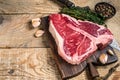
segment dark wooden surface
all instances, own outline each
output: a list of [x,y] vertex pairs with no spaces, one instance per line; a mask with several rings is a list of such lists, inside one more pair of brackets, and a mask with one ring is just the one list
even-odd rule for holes
[[[59,12],[63,5],[58,2],[56,1],[58,0],[0,0],[0,14],[4,19],[2,23],[0,25],[0,80],[61,80],[60,74],[57,68],[54,57],[53,53],[49,47],[48,41],[47,43],[45,35],[41,36],[42,37],[36,38],[34,37],[34,33],[38,30],[38,28],[34,29],[29,29],[30,25],[29,24],[30,20],[35,18],[47,16],[50,14]],[[120,43],[120,0],[69,0],[73,2],[78,6],[82,6],[80,7],[89,6],[93,10],[96,3],[104,1],[114,5],[117,11],[115,16],[107,21],[106,20],[106,24],[108,25],[108,27],[112,32],[116,40]],[[69,80],[90,80],[91,75],[90,77],[87,67],[81,74],[75,77],[68,79]],[[100,76],[104,76],[108,71],[111,67],[112,67],[117,63],[114,63],[109,65],[103,66],[95,66],[99,72]],[[110,76],[108,80],[120,80],[120,67],[118,67],[116,71]],[[115,50],[117,56],[118,56],[120,62],[120,56],[119,51]],[[12,74],[12,70],[14,70],[13,72]]]
[[[46,32],[46,36],[48,37],[47,39],[53,52],[54,56],[55,59],[58,67],[60,71],[62,78],[63,79],[67,79],[75,76],[79,74],[88,67],[91,69],[91,72],[93,72],[92,75],[96,75],[95,71],[92,71],[94,70],[93,65],[100,66],[104,66],[115,62],[119,59],[118,58],[116,55],[115,51],[109,46],[108,45],[105,49],[101,50],[97,50],[94,54],[95,55],[90,56],[89,59],[91,61],[86,60],[78,65],[73,65],[68,63],[59,56],[57,50],[57,46],[54,39],[50,33],[48,29],[49,27],[49,23],[48,25],[49,21],[49,17],[47,16],[48,17],[43,17],[42,20],[43,25],[42,23],[42,25],[44,28]],[[106,64],[102,64],[99,60],[99,56],[103,53],[104,53],[108,55],[108,62],[107,60]],[[107,50],[110,49],[114,52],[115,55],[111,56],[110,54],[107,54]],[[92,67],[90,67],[86,64],[90,62],[91,66]]]

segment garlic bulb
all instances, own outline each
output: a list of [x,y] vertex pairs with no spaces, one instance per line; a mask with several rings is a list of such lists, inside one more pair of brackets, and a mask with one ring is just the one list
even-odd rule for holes
[[104,53],[102,53],[99,58],[99,61],[103,64],[107,63],[108,57],[108,55]]
[[42,30],[37,30],[35,33],[35,37],[37,37],[37,38],[43,35],[44,33],[44,31]]
[[110,49],[108,49],[107,52],[108,54],[113,55],[114,55],[113,51]]
[[34,18],[36,19],[32,19],[32,20],[31,23],[32,21],[32,26],[35,28],[39,26],[41,22],[40,18]]

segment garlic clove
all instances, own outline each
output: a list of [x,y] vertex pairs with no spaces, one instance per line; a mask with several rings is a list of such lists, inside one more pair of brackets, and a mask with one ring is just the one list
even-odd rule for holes
[[37,30],[35,33],[35,37],[37,38],[43,35],[44,33],[44,31],[42,30]]
[[114,53],[110,48],[109,50],[108,48],[107,53],[113,56],[114,54]]
[[31,23],[32,21],[32,26],[35,28],[39,26],[41,22],[41,19],[39,18],[34,18],[36,19],[32,19]]
[[107,63],[108,57],[108,55],[104,53],[102,53],[99,58],[99,61],[103,64]]

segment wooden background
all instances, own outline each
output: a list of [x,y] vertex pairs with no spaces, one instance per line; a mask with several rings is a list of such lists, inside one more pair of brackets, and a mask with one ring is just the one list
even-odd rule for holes
[[[58,13],[63,6],[63,5],[58,2],[56,1],[58,0],[0,0],[0,16],[3,16],[4,19],[2,24],[0,24],[0,80],[61,80],[61,78],[58,70],[54,60],[53,54],[50,49],[49,46],[48,42],[44,39],[45,37],[44,35],[38,38],[34,38],[34,34],[38,29],[39,28],[34,29],[30,29],[30,25],[29,23],[31,19],[39,17],[43,17],[48,15],[52,13]],[[105,23],[109,26],[108,27],[112,32],[117,41],[120,43],[120,0],[70,0],[72,1],[78,6],[84,7],[85,6],[90,6],[91,9],[94,9],[95,4],[99,2],[104,1],[114,5],[117,11],[116,15]],[[116,63],[106,66],[98,66],[96,67],[98,70],[101,76],[104,76],[112,66],[114,66]],[[89,74],[88,73],[86,69],[84,72],[83,72],[79,75],[73,78],[69,79],[70,80],[90,80]],[[120,80],[120,66],[112,75],[108,80]],[[118,56],[119,59],[120,57],[120,53],[116,50],[115,50]]]

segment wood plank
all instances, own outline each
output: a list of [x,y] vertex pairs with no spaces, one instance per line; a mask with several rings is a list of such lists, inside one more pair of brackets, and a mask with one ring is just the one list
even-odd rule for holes
[[[0,27],[1,29],[0,29],[1,30],[0,33],[2,36],[0,36],[1,39],[0,39],[0,45],[1,47],[6,47],[7,45],[8,47],[28,47],[29,46],[29,47],[44,47],[44,45],[42,44],[42,42],[39,41],[42,41],[40,37],[40,40],[38,38],[35,38],[33,37],[33,34],[36,30],[35,29],[34,30],[28,30],[25,27],[30,27],[28,26],[28,22],[30,19],[35,18],[35,16],[37,16],[37,14],[30,15],[30,14],[25,14],[25,15],[6,15],[6,16],[4,15],[5,17],[4,23],[2,25],[0,25],[1,27]],[[119,26],[120,23],[119,23],[119,18],[120,17],[119,14],[120,14],[120,8],[119,8],[120,7],[119,5],[115,5],[116,8],[117,8],[118,11],[117,11],[117,14],[115,15],[116,16],[109,20],[108,22],[107,22],[108,26],[111,30],[116,38],[117,37],[117,35],[119,36],[120,33],[119,33],[119,27],[116,27]],[[11,8],[10,8],[11,6],[15,8],[18,8],[13,6],[12,6],[13,3],[16,7],[19,4],[24,2],[27,2],[22,5],[27,6],[29,4],[33,3],[33,4],[40,2],[42,3],[41,1],[43,0],[41,0],[39,1],[39,0],[32,1],[30,0],[30,1],[28,1],[26,0],[26,1],[23,1],[23,0],[20,1],[17,1],[17,0],[10,0],[10,1],[6,1],[4,0],[3,2],[1,1],[1,3],[2,5],[0,5],[0,6],[3,6],[3,8],[2,9],[4,9],[5,8],[5,5],[4,4],[7,4],[7,2],[9,2],[9,4],[11,4],[11,5],[9,5],[10,7],[8,7],[10,11],[11,10],[12,11]],[[91,4],[94,4],[100,1],[100,0],[99,1],[91,0],[90,2],[89,0],[83,0],[83,1],[82,0],[73,0],[73,2],[75,2],[76,3],[76,5],[82,4],[81,3],[84,4],[85,7],[86,5],[91,5]],[[115,4],[115,2],[110,0],[108,1],[108,0],[105,1],[112,3],[112,4]],[[21,10],[21,9],[24,9],[24,8],[22,8],[20,5],[19,8],[21,8],[20,10],[22,12],[25,12]],[[38,16],[40,17],[45,14],[39,14]],[[113,30],[115,25],[116,26],[115,30]],[[117,39],[118,41],[120,41],[120,38]],[[32,7],[31,10],[35,10]],[[48,3],[50,4],[54,2]],[[83,6],[83,5],[80,5],[80,6]],[[47,10],[44,8],[44,10]],[[16,10],[19,10],[19,9],[16,9]],[[26,4],[26,5],[24,5],[24,4]],[[57,8],[58,6],[56,6]],[[92,6],[90,6],[92,8]],[[6,11],[7,9],[5,9]],[[27,11],[26,9],[25,11]],[[50,12],[48,11],[48,13]],[[32,40],[33,38],[34,40]],[[41,44],[40,46],[39,44]],[[44,6],[43,6],[42,9]],[[11,12],[8,12],[11,13]],[[19,28],[16,28],[19,27]],[[50,2],[48,1],[48,2]],[[23,19],[21,20],[21,19]],[[16,23],[15,22],[16,21]],[[115,24],[113,25],[113,24]],[[8,27],[10,27],[8,28]],[[5,32],[7,32],[5,33]],[[117,32],[117,34],[116,33]],[[25,33],[25,35],[24,34]],[[71,0],[72,1],[72,0]],[[4,1],[5,1],[5,2]],[[44,1],[43,1],[44,2]],[[55,3],[54,3],[55,4]],[[45,4],[44,4],[45,5]],[[57,4],[56,4],[57,5]],[[41,11],[42,12],[42,11]],[[18,12],[19,13],[19,12]],[[19,19],[18,19],[19,18]],[[9,25],[9,26],[8,26]],[[6,27],[7,26],[7,27]],[[14,27],[13,26],[14,26]],[[13,29],[14,28],[14,29]],[[17,32],[18,31],[18,32]],[[6,37],[7,36],[7,37]]]
[[[92,80],[89,74],[88,70],[86,70],[86,71],[81,74],[81,75],[74,77],[68,80]],[[105,76],[110,68],[114,66],[116,64],[112,64],[110,65],[102,67],[104,66],[98,66],[97,69],[100,75],[101,76]],[[120,67],[118,67],[116,71],[107,79],[109,80],[120,80]]]
[[14,13],[49,13],[58,12],[60,8],[59,5],[57,5],[55,0],[51,1],[53,0],[19,0],[21,1],[17,0],[1,0],[0,3],[0,13],[7,13],[5,14]]
[[[14,48],[12,49],[0,49],[0,79],[3,80],[11,79],[22,80],[39,80],[37,79],[44,80],[61,80],[61,78],[55,62],[55,60],[50,48],[18,48]],[[69,80],[90,80],[90,76],[88,71],[87,69],[84,71],[79,75],[75,77],[68,79]],[[97,68],[99,72],[100,75],[103,76],[107,73],[110,68],[116,64],[110,64],[112,65],[104,66],[98,66]],[[116,70],[108,80],[113,80],[113,78],[115,79],[116,77],[119,78],[118,80],[120,80],[120,75],[119,77],[120,69],[120,67],[118,67],[117,72]],[[118,54],[119,59],[120,58],[120,54]]]
[[[0,0],[0,14],[6,14],[8,15],[3,15],[5,19],[3,24],[0,25],[0,47],[47,47],[43,44],[41,36],[40,38],[34,38],[33,36],[34,32],[38,29],[29,30],[28,27],[28,23],[32,18],[44,16],[49,14],[42,14],[45,13],[54,13],[59,12],[61,7],[60,7],[58,1],[56,5],[56,0]],[[1,58],[0,65],[0,79],[3,80],[10,80],[8,79],[17,80],[39,80],[37,79],[44,80],[61,80],[58,70],[54,61],[54,59],[52,53],[47,49],[47,50],[43,48],[24,48],[26,49],[21,48],[17,49],[13,48],[15,49],[0,49],[0,60]],[[111,19],[106,22],[106,23],[108,26],[108,27],[113,33],[118,42],[120,43],[120,39],[119,37],[120,31],[119,33],[120,27],[120,22],[119,24],[120,18],[120,5],[117,3],[120,3],[120,0],[70,0],[74,2],[75,2],[76,5],[81,6],[91,6],[89,7],[93,9],[95,4],[98,2],[103,1],[108,2],[114,5],[117,10],[117,14]],[[89,75],[88,70],[86,70],[79,75],[75,77],[70,79],[71,80],[90,80],[90,76]],[[110,69],[114,64],[110,64],[112,65],[104,66],[98,66],[97,68],[98,70],[100,75],[103,76],[107,73],[108,69]],[[114,73],[108,80],[120,80],[120,66]],[[36,57],[37,54],[42,54],[40,53],[45,53],[40,56],[40,60],[39,61]],[[116,52],[120,63],[120,55],[118,51],[116,49]],[[35,70],[32,69],[35,67],[36,67],[38,72],[36,74]],[[39,64],[40,62],[40,66],[35,64]],[[42,66],[42,69],[39,68]],[[31,54],[32,56],[32,57],[30,56]],[[20,15],[15,15],[18,14]],[[50,56],[49,54],[50,52]]]
[[30,15],[29,14],[26,14],[22,15],[2,15],[4,19],[2,24],[0,24],[0,47],[48,47],[44,44],[47,43],[43,38],[45,37],[44,35],[38,38],[36,38],[35,39],[34,34],[39,28],[34,29],[30,29],[31,26],[33,26],[29,23],[31,19],[45,16],[48,14],[37,14],[39,15],[34,14]]
[[58,70],[56,66],[55,61],[51,52],[50,48],[21,48],[18,49],[16,48],[12,49],[0,49],[0,80],[4,80],[2,79],[8,80],[6,79],[15,80],[59,80],[60,78],[60,76]]
[[107,2],[113,5],[114,6],[116,6],[114,7],[118,9],[116,10],[120,9],[120,5],[117,3],[120,3],[120,1],[118,0],[113,0],[115,1],[111,0],[69,0],[72,1],[78,6],[84,7],[85,6],[90,6],[91,9],[94,10],[95,3],[96,4],[99,2]]
[[[64,6],[58,2],[56,1],[58,0],[19,0],[21,1],[17,0],[1,0],[0,3],[0,13],[9,14],[14,14],[19,13],[17,14],[23,13],[27,13],[31,14],[30,13],[34,14],[37,13],[55,13],[60,11],[60,9]],[[94,7],[93,3],[94,4],[96,4],[96,3],[104,0],[69,0],[73,2],[78,6],[84,7],[85,6],[90,6],[92,10]],[[114,5],[114,7],[115,5],[117,9],[120,9],[120,5],[118,4],[116,4],[116,2],[120,3],[120,1],[118,0],[113,0],[115,1],[111,0],[105,0],[103,1],[108,2]]]

